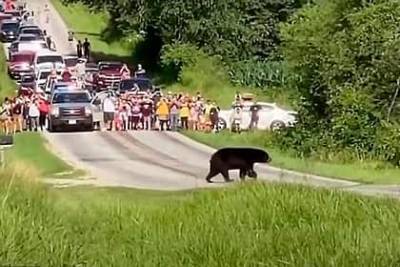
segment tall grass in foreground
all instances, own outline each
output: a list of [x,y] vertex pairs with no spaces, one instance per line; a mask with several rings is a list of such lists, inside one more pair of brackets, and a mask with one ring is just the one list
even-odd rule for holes
[[322,191],[296,186],[249,184],[219,191],[190,193],[185,198],[170,200],[166,198],[149,199],[151,207],[127,198],[125,192],[122,197],[116,192],[112,201],[108,198],[102,199],[101,195],[94,199],[87,199],[72,208],[68,204],[76,198],[73,190],[67,189],[54,193],[34,184],[14,179],[13,185],[9,186],[10,180],[2,178],[0,190],[0,265],[75,266],[79,264],[90,266],[374,266],[394,266],[400,263],[400,209],[398,201],[365,198],[343,193]]

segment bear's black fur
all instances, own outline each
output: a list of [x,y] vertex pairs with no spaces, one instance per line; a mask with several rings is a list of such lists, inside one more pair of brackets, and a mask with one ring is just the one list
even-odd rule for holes
[[210,184],[212,178],[220,173],[224,178],[226,182],[230,182],[229,174],[229,170],[233,170],[237,169],[240,170],[240,177],[242,180],[245,179],[246,175],[253,178],[257,178],[257,174],[254,170],[254,163],[269,163],[271,159],[267,152],[263,150],[255,148],[244,148],[238,147],[236,148],[223,148],[214,153],[211,157],[210,162],[210,170],[206,178],[206,179]]

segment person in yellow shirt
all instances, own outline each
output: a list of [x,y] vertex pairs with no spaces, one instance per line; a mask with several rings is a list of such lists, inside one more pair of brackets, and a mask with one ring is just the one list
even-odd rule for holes
[[188,99],[184,99],[181,104],[180,109],[180,115],[181,125],[182,129],[187,130],[188,130],[188,120],[190,115],[190,111],[189,104],[187,100]]
[[160,123],[160,130],[163,131],[167,129],[167,125],[169,118],[169,107],[167,102],[165,98],[162,98],[158,103],[156,113]]

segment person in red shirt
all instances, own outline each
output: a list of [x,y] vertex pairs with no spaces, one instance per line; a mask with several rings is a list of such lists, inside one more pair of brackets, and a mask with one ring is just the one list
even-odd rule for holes
[[147,96],[146,95],[141,104],[141,111],[143,122],[143,129],[150,130],[152,129],[152,121],[153,107],[153,103],[149,97]]
[[42,132],[43,130],[44,126],[45,128],[47,116],[49,112],[49,104],[47,100],[42,96],[39,99],[38,103],[39,113],[40,111],[39,121],[39,125],[41,129]]
[[72,82],[72,75],[70,71],[66,68],[61,75],[63,81],[66,82]]

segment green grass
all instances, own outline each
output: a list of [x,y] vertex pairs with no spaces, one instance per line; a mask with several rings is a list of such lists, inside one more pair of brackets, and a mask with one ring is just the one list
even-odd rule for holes
[[[36,175],[40,177],[46,177],[54,175],[58,173],[73,171],[73,168],[67,164],[51,152],[48,148],[45,139],[38,133],[22,133],[15,135],[14,145],[16,145],[6,153],[6,162],[9,164],[17,164],[21,168],[27,168]],[[62,178],[62,176],[57,178]]]
[[10,79],[7,72],[6,55],[5,56],[4,51],[3,48],[1,53],[0,51],[0,100],[3,101],[4,97],[9,97],[15,95],[17,87],[14,81]]
[[250,183],[216,191],[186,192],[177,196],[171,193],[144,192],[135,190],[79,189],[46,190],[32,182],[20,182],[16,177],[13,185],[9,188],[7,179],[0,179],[0,244],[0,264],[15,266],[190,266],[396,266],[399,262],[400,207],[398,202],[393,200],[368,198],[339,192],[331,192],[296,186],[255,184]]
[[270,153],[273,160],[270,165],[282,168],[302,172],[328,177],[378,184],[396,184],[400,183],[400,168],[381,167],[381,164],[374,162],[360,162],[349,164],[330,162],[323,162],[311,159],[303,159],[295,157],[287,153],[275,148],[270,145],[270,141],[265,133],[262,132],[235,134],[226,131],[219,134],[209,134],[198,132],[186,132],[185,134],[189,137],[200,142],[208,145],[212,147],[219,148],[227,146],[249,146],[264,147]]
[[52,2],[63,18],[70,30],[74,30],[76,39],[84,40],[84,38],[88,38],[91,43],[93,52],[100,52],[106,55],[118,57],[129,57],[132,53],[132,48],[123,41],[107,42],[102,36],[103,31],[107,28],[108,17],[105,12],[92,12],[84,5],[80,3],[72,4],[67,6],[62,4],[60,0],[52,0]]

